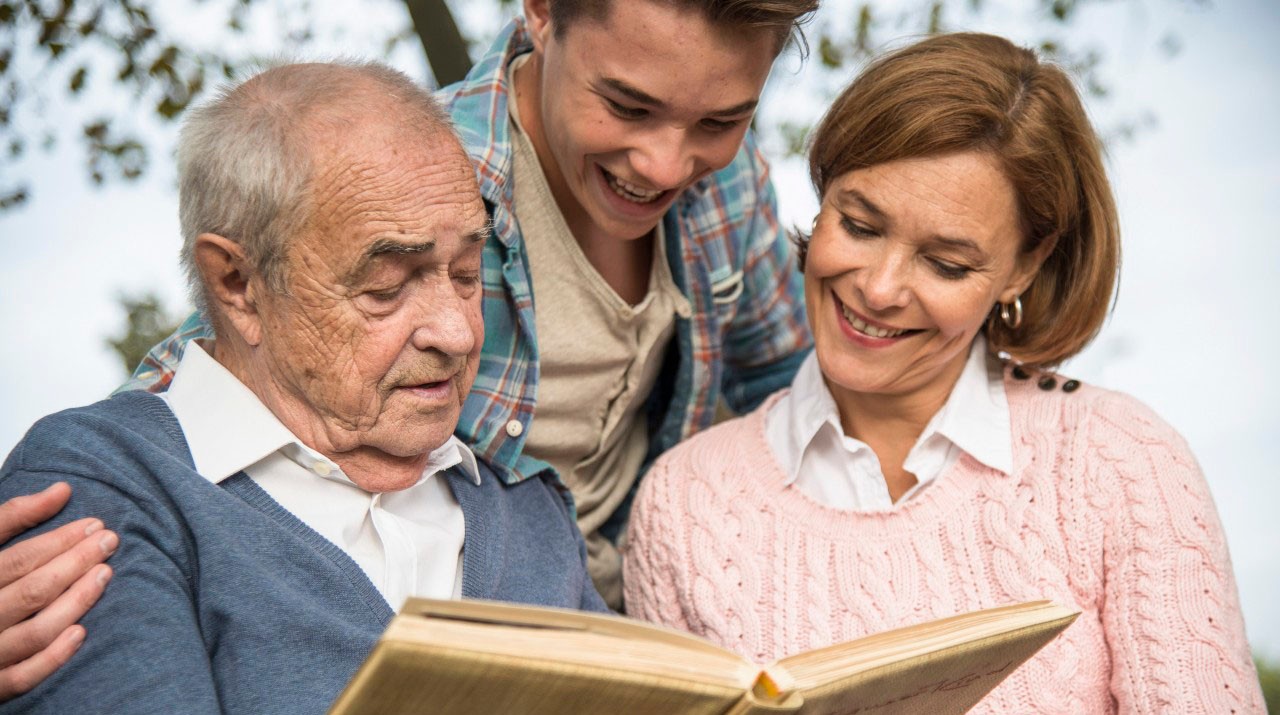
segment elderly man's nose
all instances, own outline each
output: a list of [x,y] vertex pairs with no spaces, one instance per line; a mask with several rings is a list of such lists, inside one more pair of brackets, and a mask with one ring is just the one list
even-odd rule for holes
[[469,307],[466,301],[454,296],[433,301],[423,308],[420,321],[412,336],[412,343],[415,348],[422,351],[433,350],[453,356],[467,356],[474,350],[477,339],[472,322],[469,318]]

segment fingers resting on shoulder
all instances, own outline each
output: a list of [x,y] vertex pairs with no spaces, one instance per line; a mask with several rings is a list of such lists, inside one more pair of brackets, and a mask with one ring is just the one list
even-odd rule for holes
[[0,593],[0,702],[32,689],[70,659],[85,638],[85,629],[77,623],[100,597],[113,572],[104,562],[119,546],[118,536],[105,528],[101,520],[94,518],[79,519],[34,537],[16,540],[26,531],[50,519],[64,507],[71,495],[70,485],[59,482],[38,493],[11,499],[0,505]]

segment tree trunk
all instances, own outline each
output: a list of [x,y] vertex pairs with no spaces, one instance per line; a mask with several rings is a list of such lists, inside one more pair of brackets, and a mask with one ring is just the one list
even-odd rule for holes
[[420,38],[433,74],[440,87],[463,79],[472,65],[466,44],[448,7],[445,0],[404,0],[416,32]]

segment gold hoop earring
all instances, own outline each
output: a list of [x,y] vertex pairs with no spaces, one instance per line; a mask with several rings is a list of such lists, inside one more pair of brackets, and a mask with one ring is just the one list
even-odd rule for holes
[[1000,303],[1000,316],[1001,320],[1008,329],[1015,330],[1022,324],[1023,316],[1023,311],[1020,296],[1016,296],[1011,303]]

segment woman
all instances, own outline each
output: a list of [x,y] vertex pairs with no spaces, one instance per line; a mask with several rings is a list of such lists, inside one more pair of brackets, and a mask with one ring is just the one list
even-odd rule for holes
[[791,386],[750,415],[724,424],[668,452],[645,479],[631,521],[625,583],[629,614],[698,633],[760,661],[938,617],[1012,602],[1048,598],[1083,612],[1066,632],[982,701],[986,712],[1258,712],[1262,705],[1223,535],[1204,478],[1181,436],[1134,399],[1056,376],[1049,369],[1080,351],[1098,333],[1118,276],[1118,222],[1096,135],[1067,76],[1000,38],[960,33],[925,40],[876,62],[838,98],[812,139],[811,175],[822,202],[811,236],[802,240],[806,300],[816,348]]

